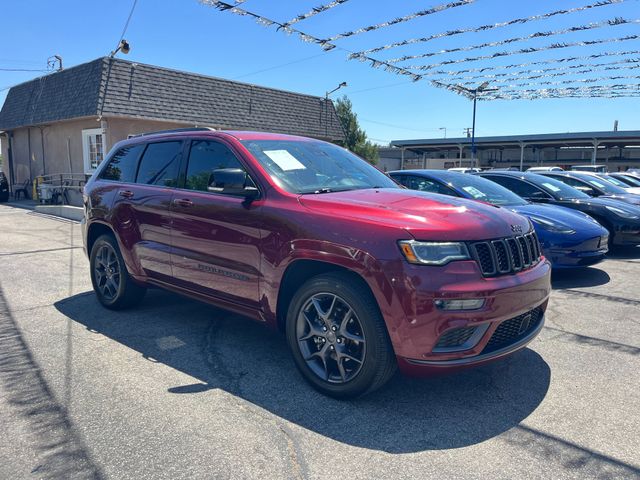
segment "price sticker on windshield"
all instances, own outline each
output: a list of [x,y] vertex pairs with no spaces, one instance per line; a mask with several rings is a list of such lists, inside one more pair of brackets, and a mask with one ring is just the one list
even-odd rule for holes
[[488,196],[476,188],[472,186],[464,186],[463,189],[464,190],[471,195],[476,199],[485,197]]
[[307,168],[297,159],[286,150],[265,150],[264,153],[280,167],[283,171],[302,170]]

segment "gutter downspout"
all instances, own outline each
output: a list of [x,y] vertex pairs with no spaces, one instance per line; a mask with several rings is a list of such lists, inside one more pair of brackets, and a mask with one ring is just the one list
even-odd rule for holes
[[46,175],[46,171],[45,154],[44,138],[43,131],[45,127],[40,126],[42,127],[39,127],[41,135],[41,139],[42,157],[43,171],[43,175]]
[[30,180],[32,183],[34,179],[33,177],[32,166],[32,162],[31,141],[31,135],[30,133],[31,129],[29,126],[27,130],[28,136],[28,151],[29,171]]
[[11,190],[13,193],[13,188],[15,184],[15,177],[13,157],[13,131],[7,132],[8,142],[8,157],[9,173],[9,177],[11,185]]

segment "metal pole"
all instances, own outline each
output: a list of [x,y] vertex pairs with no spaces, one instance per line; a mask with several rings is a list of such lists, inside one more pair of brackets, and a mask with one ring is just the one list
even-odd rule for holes
[[599,144],[599,143],[596,138],[593,141],[593,150],[591,163],[592,165],[596,165],[597,161],[597,151]]
[[523,170],[524,152],[525,144],[521,142],[520,145],[521,149],[520,160],[520,171],[524,171]]
[[477,88],[474,92],[473,112],[472,133],[472,150],[471,167],[476,167],[476,157],[475,134],[476,113],[477,93]]

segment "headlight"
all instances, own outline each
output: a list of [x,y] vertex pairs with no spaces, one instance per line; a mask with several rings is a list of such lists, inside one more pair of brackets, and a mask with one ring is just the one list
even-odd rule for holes
[[533,215],[529,215],[530,219],[536,224],[542,228],[551,232],[557,233],[570,234],[574,234],[577,232],[567,225],[559,222],[555,222],[549,219],[544,218]]
[[618,216],[625,219],[636,219],[640,218],[640,216],[634,212],[632,211],[617,207],[609,206],[605,206],[606,209]]
[[408,241],[400,241],[399,246],[407,261],[414,264],[435,265],[444,265],[452,261],[471,259],[468,250],[464,243],[456,242],[422,242],[410,240]]

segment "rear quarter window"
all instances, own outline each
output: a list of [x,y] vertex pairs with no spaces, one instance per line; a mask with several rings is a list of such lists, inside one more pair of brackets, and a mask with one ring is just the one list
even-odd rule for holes
[[132,145],[120,149],[112,156],[99,178],[105,180],[134,183],[135,179],[138,162],[139,157],[145,145]]

